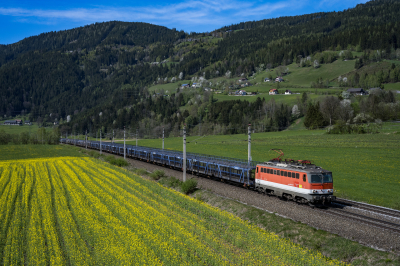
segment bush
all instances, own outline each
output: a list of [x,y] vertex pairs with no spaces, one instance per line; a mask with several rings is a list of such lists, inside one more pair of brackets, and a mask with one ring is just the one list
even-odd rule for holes
[[1,131],[0,129],[0,145],[5,145],[9,143],[10,135],[8,134],[2,129]]
[[147,170],[146,170],[142,168],[138,169],[137,170],[136,168],[135,173],[142,176],[144,175],[147,175],[148,174]]
[[189,179],[181,184],[181,188],[183,193],[188,194],[189,194],[195,191],[196,189],[197,184],[197,180],[193,179]]
[[181,186],[181,184],[182,182],[178,179],[174,177],[170,177],[168,181],[168,186],[174,188]]
[[165,175],[164,171],[160,170],[156,170],[149,175],[152,179],[157,180],[158,180],[163,177],[165,176]]
[[105,161],[109,162],[110,164],[115,165],[120,167],[124,166],[128,166],[130,164],[127,161],[121,158],[115,158],[114,156],[110,155],[105,157]]

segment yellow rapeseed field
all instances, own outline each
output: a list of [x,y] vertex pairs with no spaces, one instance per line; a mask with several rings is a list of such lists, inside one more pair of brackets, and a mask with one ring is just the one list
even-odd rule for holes
[[280,238],[234,216],[151,181],[145,180],[126,171],[90,158],[80,157],[58,157],[50,158],[0,161],[0,265],[176,265],[342,265],[337,261],[328,260],[319,253],[315,253]]

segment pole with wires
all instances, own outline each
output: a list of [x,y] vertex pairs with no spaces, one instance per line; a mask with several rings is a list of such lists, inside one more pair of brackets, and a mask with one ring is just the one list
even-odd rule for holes
[[187,181],[186,180],[186,126],[184,126],[183,129],[183,170],[182,168],[183,172],[183,182]]
[[249,124],[248,129],[248,164],[250,167],[251,159],[251,124]]
[[86,151],[87,149],[87,131],[86,129],[85,136],[85,141]]
[[162,139],[162,150],[164,150],[164,128],[163,126]]
[[136,129],[136,148],[138,145],[138,129]]
[[100,130],[100,154],[102,154],[102,150],[101,139],[101,128]]
[[124,128],[124,159],[126,159],[126,149],[125,136],[125,126]]

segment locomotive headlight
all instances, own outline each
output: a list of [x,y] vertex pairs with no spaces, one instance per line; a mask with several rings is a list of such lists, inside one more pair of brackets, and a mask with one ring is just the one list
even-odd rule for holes
[[317,193],[317,190],[313,190],[313,193]]

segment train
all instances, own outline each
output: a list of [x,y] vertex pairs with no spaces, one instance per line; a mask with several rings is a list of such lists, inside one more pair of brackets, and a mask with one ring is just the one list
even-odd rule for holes
[[[308,204],[313,207],[317,205],[327,205],[336,199],[333,195],[333,181],[332,172],[324,169],[313,164],[308,160],[302,160],[282,159],[283,155],[282,150],[272,149],[279,153],[278,157],[266,162],[251,161],[193,153],[186,153],[186,170],[189,174],[217,179],[258,191],[267,195],[274,195],[284,199],[291,200],[301,203]],[[182,152],[170,150],[131,145],[125,145],[125,152],[124,149],[124,144],[117,143],[61,138],[59,143],[74,145],[87,148],[101,150],[108,153],[124,156],[124,152],[126,157],[160,165],[182,171],[183,169],[183,156]]]

